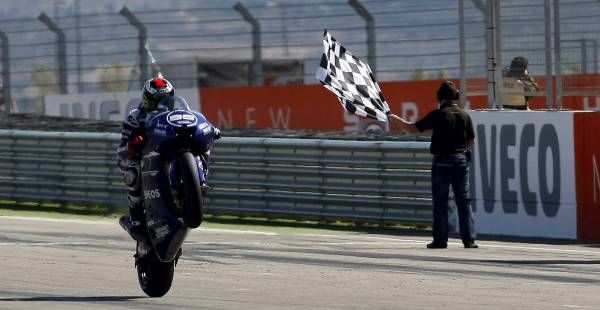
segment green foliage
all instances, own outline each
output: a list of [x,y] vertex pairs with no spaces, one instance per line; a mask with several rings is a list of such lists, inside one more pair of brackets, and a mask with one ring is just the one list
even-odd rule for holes
[[34,70],[32,74],[32,83],[38,90],[40,96],[45,96],[51,94],[57,93],[57,81],[55,72],[46,65],[40,63]]
[[443,80],[447,80],[449,78],[449,74],[447,70],[443,69],[439,69],[437,72],[437,79]]
[[582,73],[582,68],[581,64],[577,63],[572,63],[574,64],[569,64],[567,68],[563,72],[563,74],[578,74]]
[[412,79],[415,80],[425,80],[428,78],[428,74],[425,70],[418,68],[420,69],[416,69],[413,73]]
[[128,83],[126,81],[124,66],[117,60],[113,60],[113,62],[102,70],[100,80],[102,87],[103,91],[111,92],[126,91]]

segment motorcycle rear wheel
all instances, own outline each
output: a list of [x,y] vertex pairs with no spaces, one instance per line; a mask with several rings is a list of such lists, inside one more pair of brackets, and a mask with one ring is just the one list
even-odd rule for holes
[[201,225],[203,216],[203,205],[201,185],[197,167],[197,163],[195,157],[189,152],[184,152],[178,157],[180,173],[182,179],[182,183],[183,192],[180,199],[182,200],[183,218],[185,224],[190,228],[196,228]]
[[138,258],[136,262],[137,268],[138,279],[140,287],[149,297],[160,297],[165,295],[170,290],[174,275],[175,261],[169,262],[162,262],[157,258],[155,253],[152,252],[142,258]]

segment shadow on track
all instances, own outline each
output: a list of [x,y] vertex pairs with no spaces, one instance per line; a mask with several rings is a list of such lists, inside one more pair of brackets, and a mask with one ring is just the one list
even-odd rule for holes
[[26,297],[4,298],[0,298],[0,301],[47,301],[70,302],[93,302],[122,301],[138,299],[149,298],[145,296],[33,296],[31,297]]

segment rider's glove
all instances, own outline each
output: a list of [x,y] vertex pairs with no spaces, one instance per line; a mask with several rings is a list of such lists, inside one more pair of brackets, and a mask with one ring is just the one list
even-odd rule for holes
[[139,154],[143,148],[143,147],[145,143],[145,139],[143,136],[139,135],[131,139],[127,144],[127,151],[129,156],[134,156]]

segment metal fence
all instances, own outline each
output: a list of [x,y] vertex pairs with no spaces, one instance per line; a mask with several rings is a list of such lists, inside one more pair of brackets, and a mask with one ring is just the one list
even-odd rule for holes
[[14,199],[23,201],[68,203],[69,202],[94,204],[123,205],[123,198],[126,193],[116,166],[115,148],[119,138],[117,134],[64,133],[33,131],[20,131],[0,130],[0,197],[7,199]]
[[[344,220],[376,223],[431,222],[430,165],[431,157],[428,150],[429,142],[390,142],[263,138],[239,138],[229,137],[218,141],[214,148],[210,167],[209,182],[214,188],[208,194],[208,213],[215,214],[324,221]],[[126,208],[126,192],[116,165],[115,148],[120,136],[116,134],[79,133],[0,130],[0,199],[11,199],[21,201],[95,204],[103,204],[118,208]]]
[[[281,0],[277,1],[249,0],[238,2],[231,0],[203,2],[200,6],[197,1],[155,2],[150,9],[139,3],[132,3],[130,7],[117,7],[115,2],[86,3],[85,7],[78,8],[79,0],[72,1],[70,6],[54,5],[53,11],[47,4],[45,13],[40,11],[45,5],[31,7],[22,1],[3,1],[3,9],[16,12],[28,11],[32,17],[0,20],[0,39],[2,43],[3,97],[16,112],[43,112],[43,95],[54,93],[80,93],[137,89],[152,69],[150,50],[162,69],[180,87],[211,86],[217,78],[209,75],[215,70],[226,74],[221,82],[230,85],[316,83],[314,75],[322,51],[321,32],[326,28],[356,55],[369,61],[380,81],[446,78],[473,79],[463,94],[481,95],[487,93],[488,53],[486,27],[490,20],[489,4],[498,4],[499,45],[497,67],[506,66],[514,55],[528,56],[532,73],[543,77],[549,65],[553,75],[559,69],[566,75],[598,72],[597,41],[600,34],[600,2],[593,0],[506,0],[501,1],[459,0],[400,1],[390,0],[335,0],[319,1]],[[600,80],[589,81],[582,86],[576,78],[557,85],[557,92],[563,87],[569,92],[593,91],[600,86]],[[547,46],[545,41],[549,34],[560,43]]]
[[[467,95],[488,94],[490,108],[500,107],[503,95],[509,92],[514,94],[514,90],[505,90],[502,86],[502,70],[509,65],[514,57],[520,56],[529,59],[529,71],[538,81],[541,90],[526,95],[544,97],[547,108],[562,108],[562,96],[587,96],[600,98],[600,79],[598,75],[598,54],[597,41],[600,37],[600,2],[581,0],[505,0],[499,1],[461,0],[459,11],[463,17],[459,18],[461,61],[461,86]],[[480,12],[479,16],[472,14],[473,8]]]

